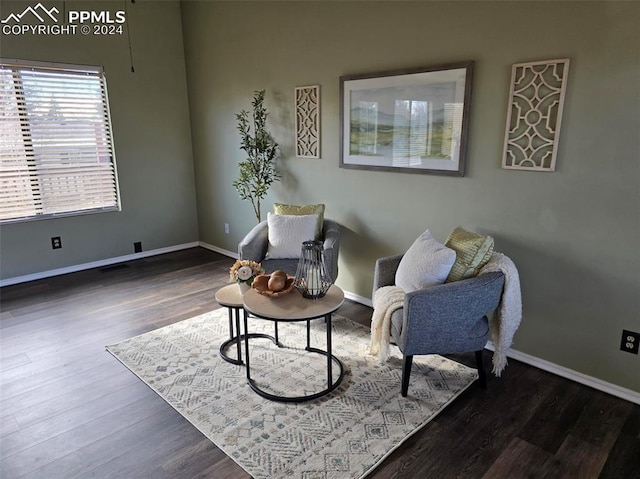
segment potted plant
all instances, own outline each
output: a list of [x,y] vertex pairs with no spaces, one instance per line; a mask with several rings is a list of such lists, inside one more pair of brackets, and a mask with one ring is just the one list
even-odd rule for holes
[[273,182],[280,180],[276,168],[276,163],[279,147],[277,143],[266,129],[266,121],[268,113],[264,105],[265,90],[255,91],[252,103],[253,110],[251,114],[245,110],[236,115],[241,141],[240,149],[245,151],[247,156],[245,160],[239,163],[239,176],[233,183],[241,199],[250,201],[259,224],[261,220],[261,201],[266,195]]
[[229,271],[229,281],[237,283],[240,289],[241,294],[244,294],[251,286],[255,278],[259,275],[265,273],[260,263],[250,260],[245,260],[237,259]]

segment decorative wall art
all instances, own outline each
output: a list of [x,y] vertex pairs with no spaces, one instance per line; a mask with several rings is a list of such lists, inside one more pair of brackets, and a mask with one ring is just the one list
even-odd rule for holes
[[295,87],[295,94],[296,136],[296,156],[303,158],[312,158],[316,159],[320,158],[320,85],[311,86]]
[[513,169],[535,171],[554,171],[555,167],[569,64],[569,59],[543,61],[513,64],[512,73],[502,165],[503,169]]
[[474,63],[469,61],[460,63],[392,71],[370,74],[347,75],[340,78],[341,109],[341,150],[340,167],[388,171],[463,176],[464,172]]

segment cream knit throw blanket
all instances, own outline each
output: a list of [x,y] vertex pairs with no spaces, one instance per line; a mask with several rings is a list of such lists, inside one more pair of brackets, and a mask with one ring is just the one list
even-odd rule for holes
[[[491,338],[494,348],[492,371],[498,378],[508,363],[506,353],[511,345],[522,318],[522,307],[520,283],[518,271],[513,261],[502,253],[494,252],[489,262],[480,270],[479,274],[495,271],[501,272],[506,276],[501,300],[498,307],[489,320],[491,333]],[[371,332],[370,354],[378,357],[380,363],[384,362],[389,358],[391,317],[394,311],[403,307],[405,294],[403,290],[396,286],[385,286],[375,291],[373,295],[373,309]]]
[[373,310],[371,329],[371,340],[369,354],[378,356],[378,360],[381,364],[388,359],[390,352],[390,339],[391,317],[394,311],[403,307],[404,303],[405,293],[400,287],[394,286],[385,286],[376,290],[373,295]]
[[512,260],[502,253],[494,252],[488,263],[480,270],[479,274],[495,271],[501,272],[506,276],[501,299],[498,307],[490,319],[491,340],[494,346],[493,363],[493,372],[498,378],[507,364],[507,358],[506,353],[511,345],[522,318],[522,310],[521,289],[518,271]]

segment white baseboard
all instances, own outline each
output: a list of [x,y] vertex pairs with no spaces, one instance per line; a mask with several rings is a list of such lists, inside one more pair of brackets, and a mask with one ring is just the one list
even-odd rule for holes
[[200,246],[200,242],[193,242],[162,248],[111,258],[61,268],[20,276],[0,280],[0,287],[22,283],[46,278],[71,273],[89,269],[98,268],[120,263],[144,258]]
[[[0,280],[0,287],[16,284],[89,269],[101,267],[181,250],[199,246],[232,258],[238,259],[237,253],[201,241],[189,243],[111,258],[53,270]],[[506,356],[559,376],[593,388],[636,404],[640,404],[640,393],[587,375],[513,349],[509,349]],[[348,291],[344,291],[345,298],[372,308],[371,299]],[[493,345],[488,341],[486,348],[494,351]]]
[[238,259],[239,256],[237,252],[233,252],[213,245],[200,241],[198,245],[204,248],[224,255],[230,257],[234,259]]
[[369,307],[373,307],[373,304],[371,299],[346,291],[344,291],[344,294],[345,298],[359,303]]
[[[536,357],[513,349],[509,349],[506,356],[546,371],[556,375],[593,388],[606,393],[640,405],[640,393],[599,379],[564,367],[556,364]],[[486,348],[493,351],[494,347],[492,343],[488,341]]]

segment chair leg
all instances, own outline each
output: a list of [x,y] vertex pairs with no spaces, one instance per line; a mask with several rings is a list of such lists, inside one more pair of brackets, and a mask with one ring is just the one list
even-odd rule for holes
[[486,389],[486,376],[483,364],[483,351],[481,350],[475,352],[478,373],[479,375],[479,384],[482,389]]
[[403,355],[403,365],[402,378],[401,393],[403,397],[406,397],[408,393],[408,388],[413,356],[412,355],[406,356],[408,355]]

